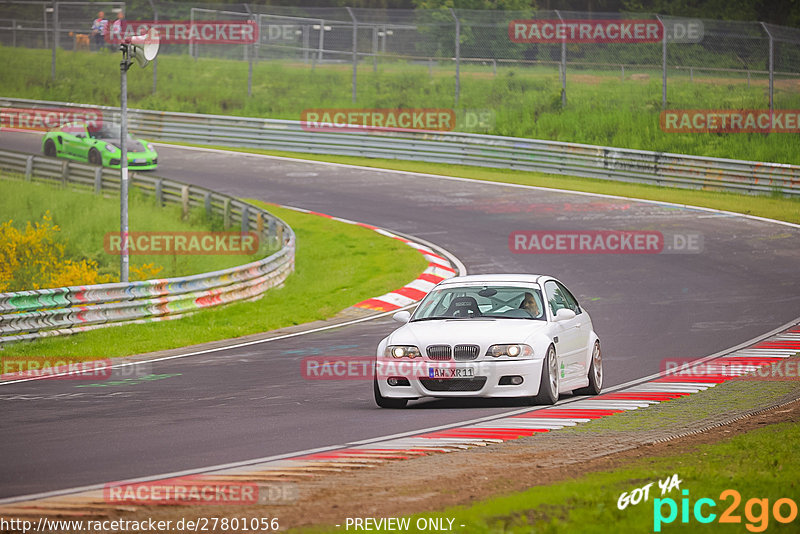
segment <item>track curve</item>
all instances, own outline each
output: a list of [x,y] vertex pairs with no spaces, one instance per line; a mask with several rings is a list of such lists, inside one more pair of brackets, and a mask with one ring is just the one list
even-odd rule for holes
[[[579,194],[224,152],[161,146],[159,175],[209,187],[229,194],[296,206],[395,230],[437,243],[463,260],[471,273],[504,272],[542,272],[555,274],[573,290],[590,313],[603,343],[608,386],[658,372],[662,358],[700,358],[757,336],[795,318],[800,307],[800,229],[688,208]],[[300,375],[300,359],[311,354],[347,355],[372,353],[379,339],[394,326],[386,318],[343,328],[280,341],[154,364],[154,373],[170,376],[125,390],[118,388],[77,389],[66,380],[15,384],[0,388],[2,446],[0,452],[7,460],[0,469],[0,498],[156,474],[337,444],[491,415],[519,408],[519,402],[473,401],[462,405],[444,401],[418,402],[406,410],[387,412],[373,407],[369,382],[307,382]],[[647,230],[703,236],[703,252],[695,254],[604,254],[546,255],[512,254],[507,237],[514,230],[601,230]],[[39,135],[2,133],[0,148],[39,152]]]

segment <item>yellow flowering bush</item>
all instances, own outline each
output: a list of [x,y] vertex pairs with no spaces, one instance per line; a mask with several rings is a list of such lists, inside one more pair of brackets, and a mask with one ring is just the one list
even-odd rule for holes
[[52,217],[49,211],[42,216],[42,221],[28,222],[24,231],[15,228],[10,220],[0,225],[0,292],[5,292],[111,282],[114,278],[109,274],[103,275],[98,273],[98,266],[95,261],[86,259],[75,261],[65,258],[65,245],[57,239],[60,228],[52,223]]
[[163,266],[158,266],[153,263],[147,263],[149,264],[135,265],[131,264],[129,268],[129,279],[133,281],[146,280],[153,279],[163,270]]

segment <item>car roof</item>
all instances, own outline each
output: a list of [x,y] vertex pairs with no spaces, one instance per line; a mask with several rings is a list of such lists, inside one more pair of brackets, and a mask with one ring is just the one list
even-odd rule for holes
[[536,274],[484,274],[482,275],[475,275],[457,276],[443,281],[438,285],[455,285],[465,283],[526,283],[537,284],[547,279],[551,279],[551,276]]

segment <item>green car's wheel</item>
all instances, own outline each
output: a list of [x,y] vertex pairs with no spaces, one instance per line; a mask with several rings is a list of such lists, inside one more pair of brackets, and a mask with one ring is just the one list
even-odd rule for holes
[[88,154],[88,163],[96,165],[102,165],[102,158],[98,150],[94,148],[91,148]]
[[56,157],[57,155],[55,144],[52,140],[47,140],[45,143],[44,150],[44,154],[49,157]]

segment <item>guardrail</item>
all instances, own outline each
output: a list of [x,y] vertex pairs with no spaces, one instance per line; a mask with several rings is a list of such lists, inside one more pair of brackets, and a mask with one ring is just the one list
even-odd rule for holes
[[[193,208],[204,209],[207,217],[220,216],[226,229],[237,223],[242,232],[255,231],[262,243],[267,243],[267,250],[280,249],[258,261],[222,270],[183,277],[132,282],[78,286],[0,294],[0,344],[49,336],[61,335],[122,324],[139,323],[179,318],[200,309],[242,300],[258,298],[268,289],[282,283],[294,268],[295,238],[292,229],[283,221],[266,211],[228,196],[197,186],[184,184],[155,176],[131,173],[131,186],[155,195],[159,204],[180,204],[185,216]],[[0,168],[23,176],[25,180],[50,182],[93,191],[98,194],[109,193],[118,195],[120,180],[118,171],[59,159],[0,150]]]
[[[530,139],[453,132],[362,130],[335,132],[303,129],[301,122],[297,121],[140,110],[129,110],[129,128],[145,138],[154,140],[323,154],[371,157],[503,168],[686,188],[723,190],[747,193],[781,193],[787,195],[800,195],[800,166],[675,154]],[[120,110],[116,108],[20,99],[0,98],[0,108],[85,108],[102,111],[105,120],[116,120]]]

